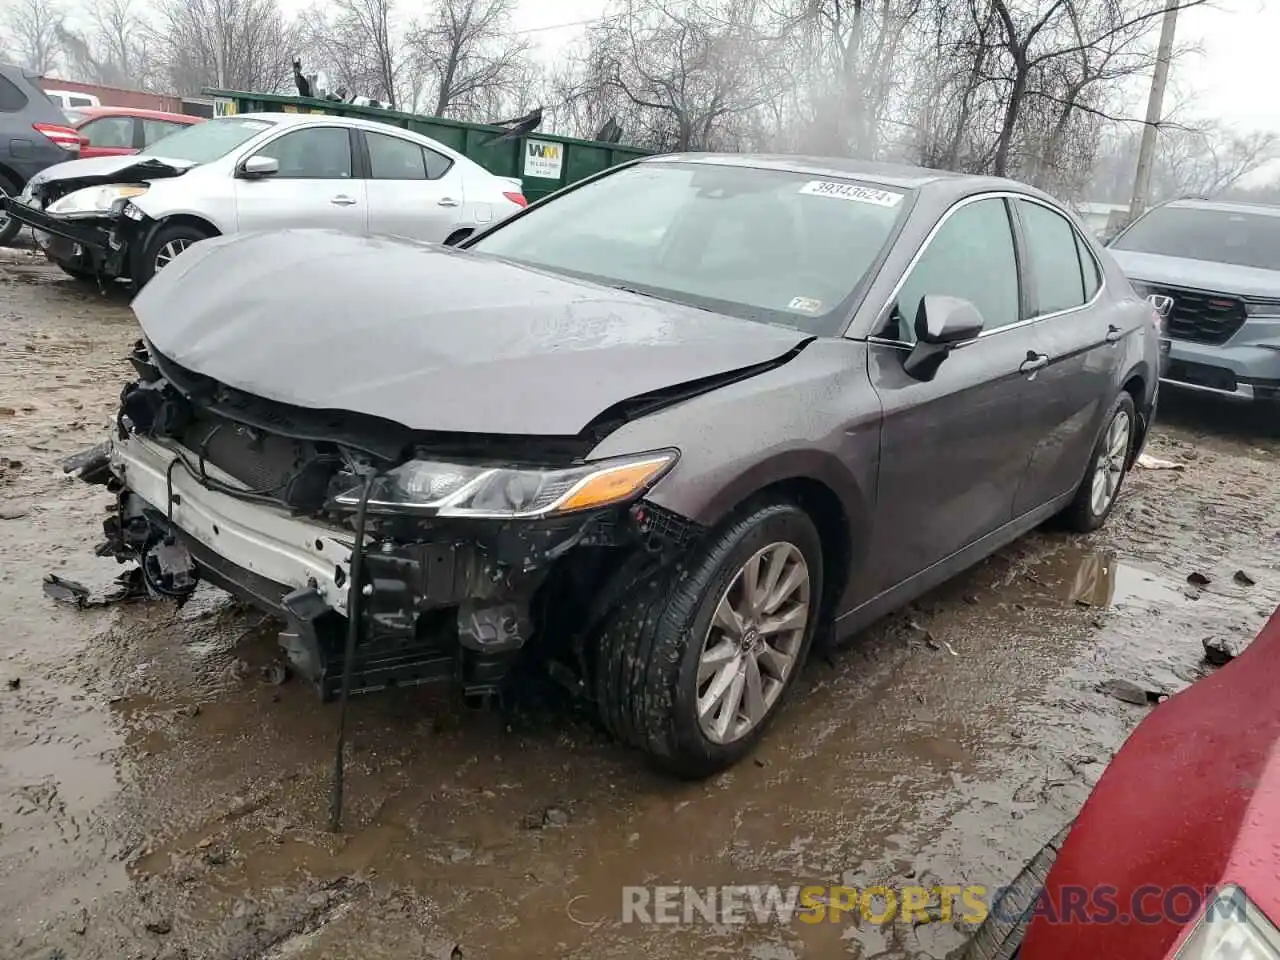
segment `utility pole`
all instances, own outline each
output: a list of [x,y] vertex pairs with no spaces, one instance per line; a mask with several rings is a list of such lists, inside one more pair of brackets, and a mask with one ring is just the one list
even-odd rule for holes
[[1157,55],[1141,141],[1133,194],[1129,214],[1130,223],[1142,214],[1148,202],[1158,126],[1162,118],[1163,100],[1171,63],[1180,0],[1168,0],[1163,17]]

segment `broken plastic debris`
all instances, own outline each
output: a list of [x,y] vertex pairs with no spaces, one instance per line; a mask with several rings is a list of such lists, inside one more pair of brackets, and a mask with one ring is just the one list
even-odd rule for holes
[[1147,454],[1142,454],[1136,462],[1137,466],[1144,469],[1155,470],[1181,470],[1185,469],[1185,464],[1180,463],[1151,456]]
[[1102,682],[1097,686],[1097,690],[1124,702],[1136,705],[1146,705],[1160,702],[1169,695],[1162,691],[1147,690],[1130,681],[1119,679],[1110,679]]
[[43,592],[50,598],[60,602],[71,603],[82,609],[138,599],[148,595],[142,580],[140,568],[135,567],[119,575],[115,580],[115,587],[110,591],[97,598],[92,597],[90,589],[79,582],[63,578],[51,573],[45,576],[43,582]]

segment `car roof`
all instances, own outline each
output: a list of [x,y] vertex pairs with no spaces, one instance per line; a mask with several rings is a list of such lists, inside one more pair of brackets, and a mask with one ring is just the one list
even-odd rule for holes
[[1039,196],[1039,191],[1024,184],[1003,178],[965,174],[905,164],[887,163],[847,158],[793,155],[684,153],[650,157],[648,161],[672,161],[747,167],[860,180],[905,189],[921,190],[934,185],[952,187],[965,186],[967,192],[1007,190]]
[[1280,217],[1280,205],[1239,201],[1217,201],[1194,198],[1186,198],[1168,202],[1165,206],[1183,209],[1207,210],[1228,213],[1251,214],[1255,215]]
[[136,117],[144,119],[153,119],[184,123],[193,123],[203,121],[200,117],[142,108],[101,106],[99,107],[78,107],[72,108],[82,115],[84,121],[101,117],[120,116]]
[[316,122],[352,127],[373,132],[387,132],[396,133],[425,141],[438,151],[446,153],[451,159],[485,172],[484,168],[460,152],[424,134],[418,133],[388,122],[326,114],[304,114],[281,112],[254,112],[228,115],[220,119],[231,119],[244,118],[270,122],[279,126],[293,126]]
[[397,132],[427,139],[432,139],[388,122],[336,115],[280,112],[256,112],[230,115],[224,119],[244,118],[268,121],[281,126],[299,125],[314,122],[323,122],[381,132],[389,128]]

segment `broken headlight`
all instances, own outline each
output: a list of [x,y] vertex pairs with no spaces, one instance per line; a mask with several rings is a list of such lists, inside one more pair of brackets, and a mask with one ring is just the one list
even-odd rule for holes
[[[372,484],[367,508],[377,512],[422,512],[437,516],[506,519],[534,518],[604,507],[638,498],[675,464],[678,454],[672,450],[586,463],[565,468],[500,467],[421,460],[410,461],[378,476]],[[363,485],[358,483],[334,498],[334,504],[344,508],[357,508]]]
[[1280,960],[1280,931],[1245,894],[1239,886],[1227,885],[1211,900],[1193,932],[1179,949],[1176,955],[1177,960]]
[[54,215],[71,218],[88,217],[100,217],[111,213],[130,199],[147,192],[148,187],[141,185],[107,185],[90,187],[74,191],[50,204],[46,212]]

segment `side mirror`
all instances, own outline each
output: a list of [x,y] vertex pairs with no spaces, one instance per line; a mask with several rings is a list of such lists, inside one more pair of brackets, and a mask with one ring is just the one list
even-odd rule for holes
[[256,179],[268,177],[277,174],[279,170],[279,163],[277,159],[262,155],[254,155],[245,160],[241,165],[239,173],[242,178],[249,179]]
[[930,294],[922,298],[914,324],[917,343],[904,361],[904,370],[913,378],[923,381],[932,380],[945,357],[960,344],[975,339],[984,329],[984,319],[976,306],[967,300],[948,296]]

